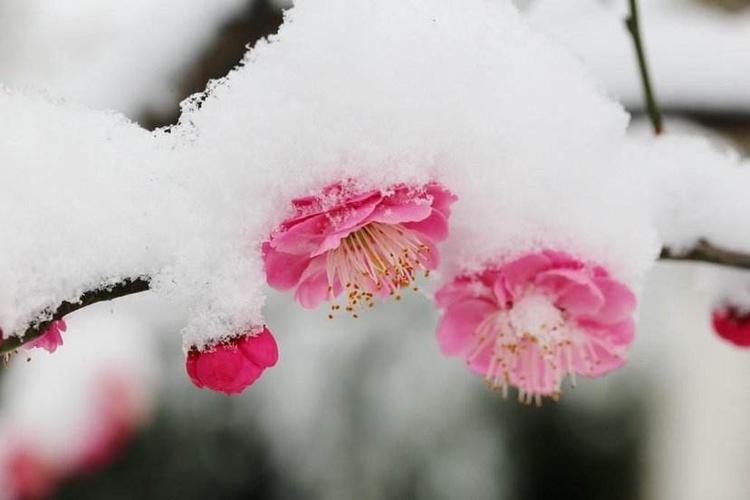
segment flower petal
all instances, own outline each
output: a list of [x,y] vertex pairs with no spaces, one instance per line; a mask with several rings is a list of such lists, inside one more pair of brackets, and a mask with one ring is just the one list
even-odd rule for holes
[[329,294],[329,286],[328,279],[325,268],[325,256],[319,256],[312,260],[308,268],[300,279],[299,285],[295,293],[295,299],[304,307],[310,309],[315,308],[328,298]]
[[619,282],[609,278],[594,278],[593,280],[598,289],[602,292],[605,298],[604,306],[591,318],[597,321],[608,324],[618,323],[628,318],[633,312],[637,303],[636,297],[628,287]]
[[246,358],[263,369],[274,366],[278,360],[278,348],[274,338],[268,328],[264,327],[258,335],[247,335],[238,341],[238,347]]
[[446,309],[438,324],[437,335],[442,352],[448,356],[464,355],[471,344],[472,339],[477,328],[482,321],[496,310],[495,305],[483,300],[466,300],[452,305]]
[[582,270],[566,269],[552,269],[539,274],[536,278],[536,284],[545,288],[558,297],[554,304],[575,316],[588,315],[594,314],[601,309],[605,302],[605,296],[588,276]]
[[426,218],[421,221],[404,223],[403,226],[421,233],[429,238],[433,241],[443,241],[449,236],[449,228],[447,218],[440,211],[432,210],[431,214]]
[[264,261],[267,281],[268,285],[277,290],[282,291],[288,290],[296,286],[302,275],[309,265],[311,260],[307,255],[295,255],[270,249],[264,257]]
[[509,289],[512,293],[518,286],[523,286],[531,282],[536,275],[550,268],[551,262],[549,258],[540,253],[534,253],[525,255],[502,266],[501,271],[506,280]]

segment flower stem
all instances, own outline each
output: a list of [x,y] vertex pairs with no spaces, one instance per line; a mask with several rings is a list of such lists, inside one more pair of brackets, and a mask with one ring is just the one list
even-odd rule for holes
[[54,311],[49,319],[37,323],[27,329],[22,336],[15,336],[3,339],[0,344],[0,354],[6,354],[14,351],[26,343],[34,340],[42,335],[53,321],[61,319],[68,314],[98,302],[107,301],[121,297],[150,290],[150,282],[149,278],[140,277],[133,279],[126,279],[112,285],[108,285],[95,290],[85,292],[76,303],[65,301]]
[[639,16],[637,0],[629,0],[630,12],[625,21],[626,26],[632,37],[637,57],[644,94],[646,109],[653,127],[655,135],[661,134],[663,130],[661,112],[657,103],[651,82],[642,39],[639,21]]

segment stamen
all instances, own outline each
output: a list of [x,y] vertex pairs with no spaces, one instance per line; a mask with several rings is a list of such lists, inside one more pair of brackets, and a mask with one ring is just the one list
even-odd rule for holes
[[[419,234],[398,224],[388,224],[373,222],[353,232],[344,238],[338,248],[329,252],[326,258],[326,274],[328,282],[329,300],[333,300],[336,283],[343,283],[347,302],[345,310],[357,318],[355,309],[362,307],[370,308],[374,306],[373,300],[374,294],[394,296],[397,301],[401,299],[400,289],[412,288],[417,292],[419,287],[413,286],[418,271],[422,270],[427,278],[430,271],[425,264],[431,248],[420,240]],[[336,311],[337,307],[332,306],[331,310]]]
[[599,352],[616,353],[618,348],[606,340],[588,335],[568,319],[564,311],[558,309],[550,299],[531,291],[521,296],[510,309],[501,309],[485,318],[475,330],[472,345],[466,358],[468,364],[475,363],[482,353],[489,353],[489,361],[485,370],[485,381],[492,389],[501,389],[503,397],[507,397],[508,385],[518,387],[518,401],[523,404],[540,406],[546,396],[556,401],[560,399],[562,381],[568,377],[573,387],[576,382],[576,372],[586,375],[593,375],[597,366],[601,363]]

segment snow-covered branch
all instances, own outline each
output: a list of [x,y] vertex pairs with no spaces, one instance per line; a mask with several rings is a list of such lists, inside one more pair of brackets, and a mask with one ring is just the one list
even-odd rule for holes
[[27,329],[22,336],[11,337],[0,340],[0,355],[12,352],[21,346],[36,339],[46,332],[52,323],[58,320],[62,320],[66,315],[90,305],[100,302],[107,301],[149,290],[150,286],[150,280],[146,278],[128,279],[96,290],[85,292],[78,301],[74,302],[63,301],[61,305],[54,311],[44,315],[47,319],[40,321]]

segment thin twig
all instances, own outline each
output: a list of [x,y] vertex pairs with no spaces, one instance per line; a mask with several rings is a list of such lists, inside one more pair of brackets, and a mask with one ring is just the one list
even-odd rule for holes
[[98,302],[107,301],[145,291],[150,289],[150,281],[146,278],[139,277],[134,279],[127,279],[121,282],[84,293],[77,302],[64,301],[52,314],[50,318],[35,324],[27,329],[22,336],[15,336],[3,339],[0,345],[0,355],[12,352],[21,346],[41,336],[47,329],[53,321],[61,319],[68,314]]
[[657,103],[652,86],[645,54],[640,28],[637,0],[629,0],[630,12],[625,21],[626,26],[632,37],[637,56],[646,107],[649,117],[656,135],[662,134],[663,129],[661,112]]
[[750,254],[743,253],[724,249],[713,245],[703,238],[695,246],[684,252],[675,252],[668,248],[664,248],[661,253],[660,258],[666,260],[676,260],[685,261],[702,262],[737,268],[750,270]]

